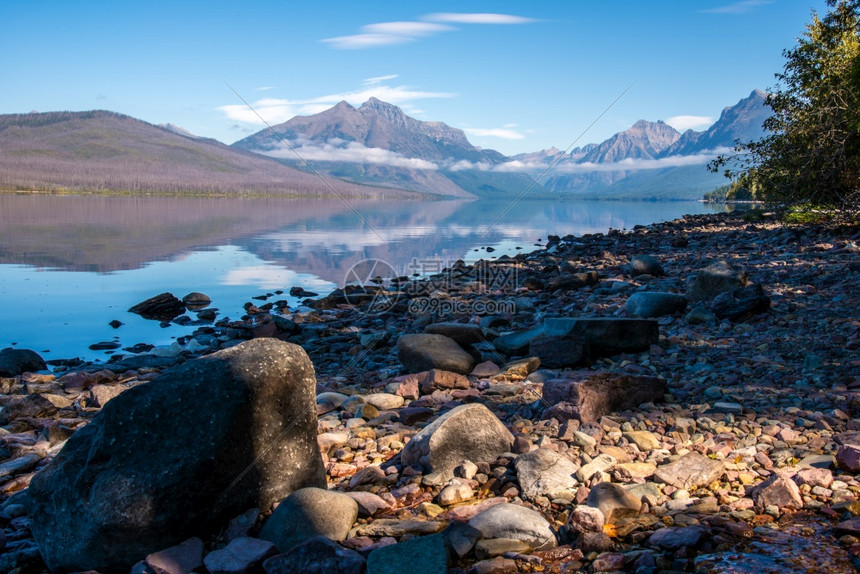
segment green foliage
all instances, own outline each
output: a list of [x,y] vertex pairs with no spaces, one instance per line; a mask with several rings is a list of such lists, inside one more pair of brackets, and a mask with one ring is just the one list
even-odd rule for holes
[[799,204],[789,207],[783,215],[783,221],[790,224],[809,224],[824,223],[830,219],[831,212],[828,208],[811,204]]
[[822,19],[815,13],[805,33],[794,48],[784,52],[786,62],[783,71],[775,75],[779,83],[767,97],[766,104],[775,112],[764,124],[767,134],[763,139],[738,145],[734,156],[717,158],[709,167],[715,172],[725,168],[725,175],[732,178],[745,177],[758,196],[772,206],[785,210],[794,205],[814,205],[820,208],[854,211],[860,210],[860,0],[828,0],[829,11]]
[[705,193],[703,197],[704,201],[711,203],[724,203],[729,202],[752,201],[758,200],[758,184],[743,174],[738,180],[734,181],[730,184],[721,186],[710,192]]
[[758,222],[764,220],[764,211],[760,209],[751,209],[751,210],[744,212],[742,217],[745,222]]

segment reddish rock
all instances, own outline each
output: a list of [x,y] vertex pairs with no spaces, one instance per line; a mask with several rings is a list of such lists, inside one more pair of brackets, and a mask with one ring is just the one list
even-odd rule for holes
[[796,483],[785,475],[775,474],[769,478],[754,489],[752,493],[752,498],[758,506],[764,508],[771,505],[775,505],[781,510],[785,509],[798,510],[803,508],[803,501]]
[[470,375],[480,378],[486,378],[494,376],[501,372],[501,368],[492,361],[485,361],[475,366]]
[[800,484],[807,484],[811,486],[820,486],[828,489],[834,480],[831,470],[811,467],[802,469],[795,475],[794,480]]
[[558,405],[544,411],[543,418],[574,418],[584,423],[596,422],[603,416],[612,412],[636,407],[641,404],[661,400],[666,390],[666,380],[657,377],[630,375],[606,372],[576,371],[566,378],[549,380],[543,385],[543,399],[546,404]]
[[405,399],[416,400],[419,396],[419,383],[426,375],[426,373],[419,373],[417,374],[411,374],[395,378],[391,383],[399,383],[399,385],[394,392],[395,395],[401,396]]
[[456,373],[439,369],[431,369],[420,384],[420,389],[423,394],[429,394],[438,389],[444,390],[455,389],[469,389],[469,381],[466,376]]
[[203,566],[203,542],[198,538],[192,538],[180,544],[146,556],[145,563],[154,574],[190,574],[190,572]]
[[592,564],[592,567],[595,572],[611,572],[623,570],[624,562],[624,554],[617,552],[605,552],[596,557]]
[[860,471],[860,445],[854,444],[844,444],[839,447],[836,457],[837,463],[839,467],[852,472],[856,472]]
[[106,370],[102,370],[96,372],[90,373],[82,371],[65,375],[57,379],[57,383],[61,384],[66,390],[83,389],[89,389],[96,385],[112,382],[115,378],[114,372]]

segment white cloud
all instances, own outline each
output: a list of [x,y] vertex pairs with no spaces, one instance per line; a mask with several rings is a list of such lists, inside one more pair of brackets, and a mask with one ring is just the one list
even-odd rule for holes
[[407,36],[403,36],[387,34],[357,34],[346,36],[334,37],[321,40],[322,42],[331,44],[334,47],[340,49],[360,49],[379,46],[394,45],[413,41],[416,39]]
[[339,49],[359,49],[402,44],[456,29],[446,23],[467,24],[522,24],[536,21],[530,18],[505,14],[485,13],[436,13],[423,16],[420,21],[405,21],[374,23],[362,26],[357,34],[326,38],[321,41]]
[[478,137],[491,137],[503,139],[514,140],[524,139],[524,135],[512,129],[502,128],[491,128],[487,129],[477,128],[467,128],[463,130],[468,134]]
[[493,13],[433,13],[423,17],[424,20],[439,22],[470,24],[521,24],[534,22],[535,20],[530,18],[512,15]]
[[391,80],[395,79],[400,76],[396,74],[389,74],[391,75],[386,75],[368,78],[364,79],[361,84],[368,85],[373,85],[382,83]]
[[452,27],[441,24],[429,22],[405,21],[399,21],[397,22],[390,22],[378,23],[366,25],[361,28],[362,32],[372,34],[386,34],[410,37],[410,38],[427,36],[446,31],[454,30]]
[[264,86],[256,88],[256,91],[267,91],[273,89],[273,87],[271,86]]
[[[365,80],[361,89],[354,91],[330,94],[307,99],[295,100],[264,98],[251,103],[253,110],[243,104],[224,105],[217,108],[233,120],[259,125],[264,124],[260,116],[269,124],[282,123],[298,115],[310,115],[322,112],[344,100],[354,106],[360,105],[372,97],[397,105],[416,100],[436,98],[450,98],[456,95],[452,93],[417,90],[406,86],[391,86],[383,83],[387,76]],[[373,84],[368,80],[379,80]]]
[[474,163],[467,160],[460,160],[442,167],[450,171],[472,170],[489,171],[493,169],[492,165],[484,162]]
[[774,0],[742,0],[731,4],[708,9],[700,10],[701,13],[730,14],[740,14],[747,13],[759,6],[770,4],[774,2]]
[[664,122],[681,132],[683,132],[689,129],[696,129],[700,130],[709,128],[715,121],[714,118],[707,116],[683,115],[671,117]]
[[[581,172],[602,172],[647,170],[696,165],[703,165],[715,158],[717,155],[732,152],[731,148],[722,147],[711,150],[706,150],[697,154],[672,156],[656,159],[626,159],[618,162],[606,163],[594,163],[590,162],[576,163],[562,161],[553,167],[552,172],[572,173]],[[547,164],[536,162],[524,162],[516,160],[494,167],[493,171],[512,172],[523,172],[542,171],[546,169]]]
[[334,138],[325,144],[320,145],[309,142],[289,142],[295,151],[291,151],[288,147],[282,144],[275,149],[258,152],[264,155],[277,158],[296,159],[296,154],[306,161],[325,161],[355,163],[368,163],[424,170],[435,170],[439,167],[432,162],[417,158],[408,158],[396,152],[380,148],[366,147],[358,142],[346,142]]

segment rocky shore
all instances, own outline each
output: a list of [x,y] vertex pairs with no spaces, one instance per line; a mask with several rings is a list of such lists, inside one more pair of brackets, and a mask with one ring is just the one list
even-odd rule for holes
[[[204,309],[183,316],[206,323],[170,348],[120,355],[109,363],[58,368],[50,375],[38,354],[0,350],[0,572],[83,571],[152,573],[441,572],[855,572],[860,549],[860,230],[856,223],[782,227],[772,216],[748,221],[740,214],[704,215],[604,234],[546,238],[538,251],[489,261],[459,262],[433,276],[346,288],[292,310],[275,293],[257,296],[245,306],[243,319],[217,321]],[[206,303],[161,297],[174,314]]]

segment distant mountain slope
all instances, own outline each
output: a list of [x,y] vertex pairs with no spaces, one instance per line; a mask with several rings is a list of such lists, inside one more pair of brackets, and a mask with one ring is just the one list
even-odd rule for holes
[[[750,95],[722,111],[720,118],[703,133],[690,130],[682,134],[662,122],[639,121],[632,127],[596,145],[592,144],[573,151],[559,161],[555,169],[548,174],[543,186],[554,192],[590,198],[613,199],[700,199],[703,192],[725,183],[724,176],[707,172],[706,165],[716,154],[734,147],[736,140],[747,141],[758,139],[765,133],[761,125],[771,112],[764,104],[766,93],[755,89]],[[547,165],[555,158],[549,153],[525,155]]]
[[[190,137],[177,132],[175,127],[163,128],[123,115],[105,111],[63,112],[0,115],[0,189],[43,190],[64,190],[237,194],[269,194],[291,196],[333,196],[327,186],[315,176],[295,170],[269,158],[235,149],[211,139]],[[341,195],[376,197],[412,197],[416,194],[403,191],[377,188],[335,180],[329,182]]]
[[[391,181],[401,188],[456,197],[490,196],[495,197],[519,193],[532,182],[524,174],[488,174],[487,169],[509,160],[502,153],[472,146],[463,131],[441,122],[421,121],[407,115],[398,107],[373,97],[357,108],[342,102],[318,114],[295,117],[281,124],[260,131],[233,144],[237,148],[267,155],[301,168],[297,153],[317,170],[351,180],[384,185]],[[472,170],[485,172],[485,177],[465,176],[459,172]],[[295,153],[284,144],[285,139]]]
[[736,141],[744,142],[760,139],[764,134],[763,123],[771,114],[770,108],[765,105],[766,93],[760,90],[754,90],[748,97],[741,100],[734,106],[727,107],[723,110],[719,119],[707,130],[703,132],[687,131],[671,146],[664,150],[662,156],[681,155],[690,155],[717,149],[733,147]]
[[680,138],[681,134],[673,128],[661,121],[655,122],[649,122],[645,120],[639,120],[630,128],[616,134],[590,150],[579,158],[577,158],[577,163],[611,163],[629,159],[648,159],[655,158]]
[[257,151],[265,151],[283,148],[282,138],[292,142],[310,141],[317,143],[327,143],[333,140],[343,140],[359,143],[366,147],[388,150],[407,158],[419,158],[436,164],[440,168],[445,164],[461,161],[497,163],[504,160],[505,156],[497,152],[481,150],[470,144],[463,131],[449,126],[441,122],[424,122],[408,116],[398,107],[372,97],[357,109],[344,101],[327,110],[311,116],[298,116],[273,127],[277,135],[267,128],[233,144],[236,148]]

